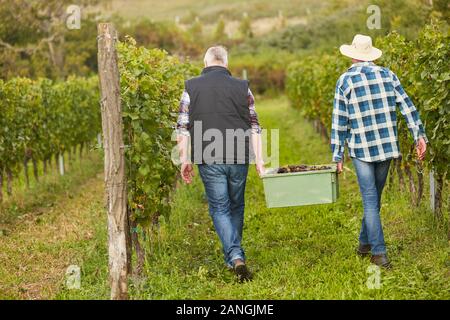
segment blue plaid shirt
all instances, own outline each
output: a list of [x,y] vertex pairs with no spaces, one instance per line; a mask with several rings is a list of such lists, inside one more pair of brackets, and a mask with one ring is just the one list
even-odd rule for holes
[[333,111],[331,135],[331,146],[334,162],[339,162],[343,160],[344,148],[347,142],[350,157],[359,159],[368,162],[377,162],[400,157],[397,130],[397,120],[396,107],[398,106],[415,141],[424,138],[428,143],[419,114],[411,100],[405,92],[398,78],[393,72],[386,68],[378,66],[371,62],[360,62],[352,65],[339,79],[336,86]]

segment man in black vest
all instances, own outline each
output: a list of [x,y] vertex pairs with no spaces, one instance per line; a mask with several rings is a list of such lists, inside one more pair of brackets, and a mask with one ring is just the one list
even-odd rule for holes
[[[254,97],[249,88],[248,81],[234,78],[228,70],[228,56],[225,47],[218,46],[210,48],[206,53],[204,61],[205,67],[200,76],[186,81],[185,88],[181,99],[179,115],[177,125],[182,177],[187,184],[191,183],[194,173],[192,163],[197,164],[205,189],[209,205],[209,212],[212,218],[216,231],[222,243],[225,262],[229,268],[233,268],[240,281],[251,280],[251,274],[246,265],[245,253],[241,245],[245,206],[244,195],[249,163],[255,161],[257,171],[260,176],[264,171],[261,147],[261,130],[255,110]],[[189,157],[189,139],[191,152]]]

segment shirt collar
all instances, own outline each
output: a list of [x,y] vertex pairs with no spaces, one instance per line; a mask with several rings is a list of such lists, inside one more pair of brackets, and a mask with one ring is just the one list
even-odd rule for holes
[[366,61],[368,62],[359,62],[352,64],[352,65],[349,69],[349,70],[353,68],[367,66],[375,66],[375,63],[371,61]]
[[220,66],[211,66],[203,69],[202,74],[206,74],[212,72],[217,72],[224,73],[230,75],[231,75],[231,73],[227,68]]

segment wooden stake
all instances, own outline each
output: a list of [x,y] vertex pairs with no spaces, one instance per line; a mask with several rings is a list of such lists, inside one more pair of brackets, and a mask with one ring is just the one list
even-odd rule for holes
[[64,158],[63,153],[60,153],[58,156],[59,172],[62,177],[65,173]]
[[247,69],[243,69],[242,76],[242,77],[244,80],[248,80],[248,76]]
[[3,176],[4,178],[3,173],[3,168],[0,168],[0,205],[3,201]]
[[39,181],[38,164],[36,159],[33,156],[32,160],[33,168],[33,174],[36,182],[40,182]]
[[84,144],[83,141],[80,145],[79,153],[80,161],[80,163],[83,157],[83,152]]
[[127,200],[125,170],[125,161],[123,143],[122,121],[119,78],[116,49],[117,33],[112,24],[108,23],[99,23],[98,28],[98,61],[101,98],[102,127],[104,142],[104,148],[105,182],[107,198],[108,231],[109,235],[109,268],[111,291],[111,299],[117,300],[128,299],[128,264],[127,239],[129,231],[127,212]]
[[31,188],[30,187],[30,184],[28,168],[28,158],[26,155],[23,162],[24,172],[25,180],[27,189]]
[[7,192],[8,196],[12,196],[12,185],[13,177],[12,170],[10,168],[6,168],[7,180]]
[[43,173],[44,175],[47,174],[47,159],[44,159],[43,162]]
[[436,186],[434,176],[434,172],[432,171],[431,170],[429,174],[430,182],[430,207],[434,214],[436,211],[435,197],[436,193]]

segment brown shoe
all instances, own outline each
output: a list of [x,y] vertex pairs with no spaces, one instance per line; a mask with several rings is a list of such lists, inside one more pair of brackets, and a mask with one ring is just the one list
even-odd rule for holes
[[245,264],[241,264],[234,267],[234,270],[239,282],[243,283],[241,282],[251,281],[253,277],[251,273]]
[[368,244],[362,244],[360,243],[356,251],[358,252],[356,253],[362,257],[365,257],[369,255],[371,251],[371,246]]
[[382,267],[386,269],[391,269],[392,267],[392,266],[386,254],[382,254],[378,255],[372,255],[370,262],[378,266]]

